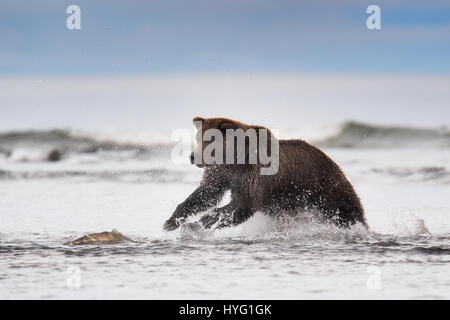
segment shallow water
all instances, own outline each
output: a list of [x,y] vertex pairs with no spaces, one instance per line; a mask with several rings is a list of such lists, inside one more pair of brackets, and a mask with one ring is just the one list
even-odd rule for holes
[[[357,226],[347,231],[310,222],[272,219],[259,213],[241,226],[213,232],[183,229],[164,233],[161,228],[164,221],[195,187],[200,178],[201,170],[188,166],[175,166],[160,158],[122,160],[119,155],[78,155],[57,163],[34,161],[23,162],[0,158],[0,216],[0,298],[46,298],[51,299],[64,298],[170,298],[253,299],[376,298],[402,299],[429,298],[450,299],[450,210],[449,151],[436,149],[328,149],[327,153],[340,164],[359,194],[365,207],[370,231]],[[110,230],[114,228],[139,242],[115,245],[73,246],[68,242],[86,233]]]

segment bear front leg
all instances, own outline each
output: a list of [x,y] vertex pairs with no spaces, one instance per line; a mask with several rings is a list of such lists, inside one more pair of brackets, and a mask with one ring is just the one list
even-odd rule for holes
[[226,186],[221,185],[217,185],[201,184],[185,201],[178,205],[175,211],[172,215],[164,224],[164,229],[168,231],[174,230],[182,224],[186,218],[190,216],[206,210],[216,205],[220,201],[224,194],[226,190]]
[[237,207],[231,204],[228,205],[218,209],[222,209],[219,215],[219,223],[216,228],[217,229],[239,225],[249,219],[255,212],[246,206],[241,206]]
[[220,213],[216,212],[217,209],[214,209],[214,212],[209,214],[204,215],[199,221],[203,227],[203,228],[208,229],[212,227],[220,218]]
[[222,216],[229,215],[233,211],[233,207],[229,205],[227,205],[219,208],[215,208],[212,213],[205,214],[199,221],[204,228],[207,229],[211,228],[212,226],[220,220]]

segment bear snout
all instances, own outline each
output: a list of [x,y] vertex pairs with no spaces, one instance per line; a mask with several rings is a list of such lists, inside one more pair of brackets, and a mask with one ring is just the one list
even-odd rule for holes
[[196,159],[196,154],[197,153],[201,152],[201,150],[195,149],[192,153],[191,151],[190,158],[189,156],[191,164],[193,164],[200,168],[206,167],[205,166],[205,165],[202,161],[202,157],[201,153],[199,154],[197,154],[197,157],[199,157],[199,159]]

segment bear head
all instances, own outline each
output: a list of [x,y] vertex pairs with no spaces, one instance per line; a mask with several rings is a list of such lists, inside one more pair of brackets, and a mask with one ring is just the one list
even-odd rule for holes
[[270,130],[262,126],[250,125],[234,120],[220,117],[210,118],[194,117],[193,122],[197,130],[196,137],[197,146],[191,154],[190,159],[192,164],[202,167],[212,165],[260,165],[258,154],[263,147],[266,153],[270,148],[272,136]]

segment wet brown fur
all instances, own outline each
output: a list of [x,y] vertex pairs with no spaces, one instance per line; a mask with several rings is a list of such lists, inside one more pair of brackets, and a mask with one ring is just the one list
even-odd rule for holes
[[[189,216],[216,206],[220,202],[226,190],[231,190],[231,200],[229,204],[221,208],[214,209],[214,214],[205,216],[201,220],[205,227],[210,227],[216,223],[218,228],[242,223],[258,211],[273,215],[283,212],[294,214],[307,210],[314,210],[319,212],[320,218],[330,221],[341,227],[347,227],[357,222],[361,223],[366,226],[364,211],[359,198],[339,166],[320,150],[304,141],[296,140],[279,140],[279,171],[274,175],[260,175],[261,164],[228,165],[224,164],[205,166],[203,178],[198,188],[182,203],[177,207],[172,217],[167,220],[164,226],[166,230],[172,230],[176,228]],[[202,121],[202,131],[213,128],[221,130],[230,129],[259,129],[264,127],[245,124],[241,122],[225,118],[205,118],[195,117],[193,121]]]

